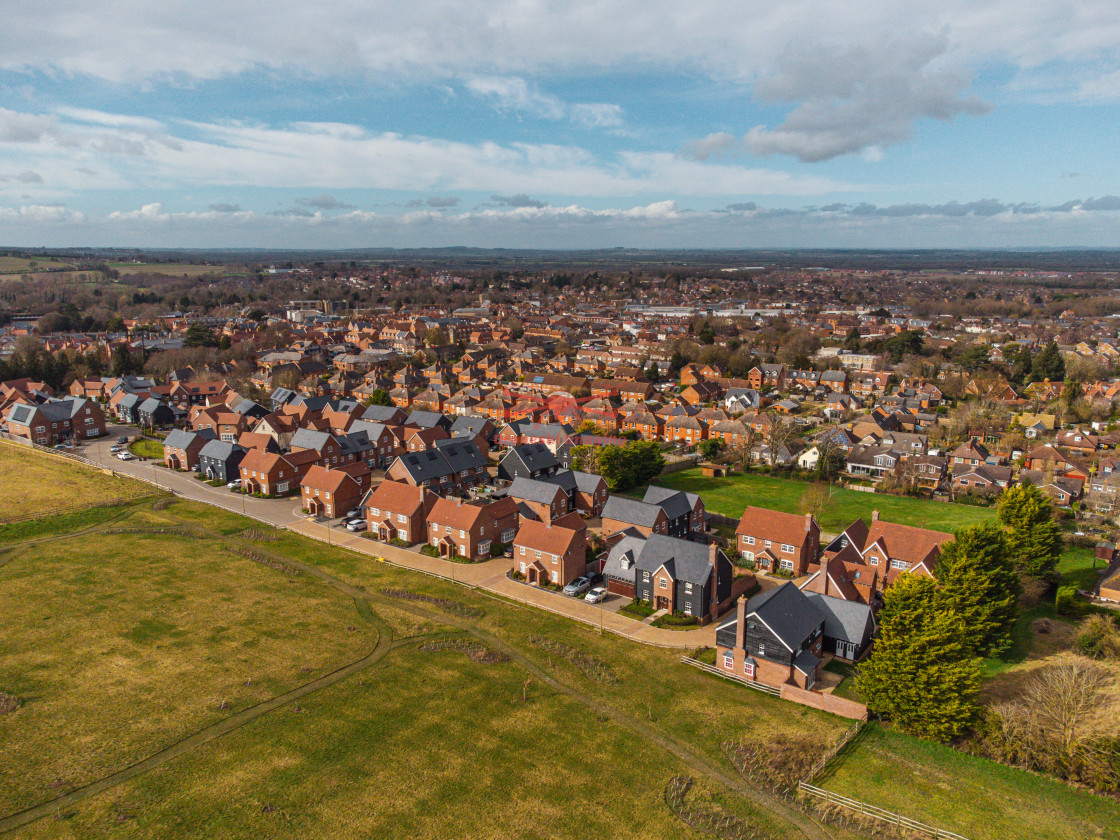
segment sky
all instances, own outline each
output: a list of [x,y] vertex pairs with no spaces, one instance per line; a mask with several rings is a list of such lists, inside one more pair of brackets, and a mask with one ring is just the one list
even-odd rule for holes
[[1120,247],[1120,19],[1114,0],[783,1],[547,0],[332,0],[328,3],[234,0],[40,0],[6,5],[0,35],[0,245],[225,248],[496,247],[569,248],[934,247]]

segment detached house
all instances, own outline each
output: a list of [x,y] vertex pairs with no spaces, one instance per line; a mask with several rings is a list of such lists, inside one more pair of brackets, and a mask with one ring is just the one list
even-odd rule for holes
[[568,509],[576,511],[585,516],[599,516],[609,496],[608,485],[601,476],[568,469],[563,469],[541,480],[554,484],[562,488],[568,497]]
[[509,487],[507,495],[522,507],[522,515],[528,518],[535,518],[548,523],[565,516],[569,513],[569,498],[567,492],[561,487],[553,483],[520,477],[515,479]]
[[560,469],[560,464],[555,454],[544,443],[532,443],[515,446],[500,460],[498,467],[498,477],[510,481],[519,477],[539,479],[555,474]]
[[[706,545],[655,534],[646,538],[635,560],[635,597],[658,609],[694,617],[702,624],[710,623],[732,600],[733,566],[716,544]],[[749,575],[737,579],[746,583]]]
[[667,535],[668,525],[668,517],[664,509],[658,505],[641,502],[618,495],[612,495],[607,500],[602,512],[602,534],[605,540],[617,533],[626,531],[648,537],[652,535]]
[[14,437],[19,437],[40,445],[51,446],[63,441],[80,440],[99,437],[106,433],[105,417],[99,405],[85,398],[61,399],[51,399],[39,404],[16,403],[9,408],[5,418],[8,434]]
[[747,506],[736,530],[736,548],[742,558],[762,570],[783,572],[798,577],[805,574],[810,564],[815,562],[819,553],[820,529],[811,514],[801,515],[786,513],[763,508]]
[[197,432],[176,429],[169,433],[163,442],[164,462],[168,468],[179,470],[192,470],[200,464],[200,455],[202,450],[208,442],[215,439],[215,435],[208,430]]
[[300,476],[296,467],[283,456],[258,450],[250,450],[242,460],[239,466],[242,490],[248,493],[259,493],[271,496],[280,496],[289,495],[298,487]]
[[684,539],[689,539],[696,535],[703,534],[707,525],[707,514],[704,502],[699,495],[651,485],[647,489],[642,501],[647,504],[656,505],[663,509],[667,517],[666,532],[668,536]]
[[220,440],[212,439],[203,446],[199,453],[199,462],[201,474],[211,481],[229,482],[240,476],[239,467],[248,449],[235,443]]
[[558,586],[563,586],[585,573],[587,565],[586,529],[582,521],[577,515],[572,514],[552,522],[522,519],[513,544],[513,557],[515,566],[530,584],[539,585],[546,581]]
[[313,465],[307,472],[301,481],[301,501],[303,509],[309,513],[330,519],[337,518],[358,505],[368,485],[368,466],[364,475],[355,476],[342,469],[329,469],[319,465]]
[[739,598],[735,618],[716,629],[716,662],[718,667],[740,678],[774,687],[791,685],[810,691],[819,680],[826,615],[790,581],[783,585],[758,594],[749,600]]

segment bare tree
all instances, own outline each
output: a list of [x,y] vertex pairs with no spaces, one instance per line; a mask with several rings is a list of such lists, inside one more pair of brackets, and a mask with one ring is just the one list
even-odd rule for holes
[[813,518],[819,523],[831,506],[835,488],[830,484],[822,482],[809,485],[800,498],[798,507],[800,512],[812,514]]
[[766,436],[766,442],[770,452],[769,457],[771,467],[776,466],[777,462],[778,452],[791,438],[793,431],[793,424],[789,419],[773,417],[772,422]]
[[1075,741],[1087,734],[1086,729],[1091,718],[1098,709],[1100,699],[1110,680],[1109,673],[1102,667],[1083,657],[1071,656],[1062,659],[1056,664],[1040,671],[1024,688],[1023,699],[1034,714],[1040,726],[1059,742],[1063,750],[1067,752]]

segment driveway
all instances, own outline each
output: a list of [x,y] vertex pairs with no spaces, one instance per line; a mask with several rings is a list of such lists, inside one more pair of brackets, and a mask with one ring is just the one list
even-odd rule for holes
[[135,427],[108,426],[108,436],[81,444],[75,452],[105,469],[155,485],[182,497],[237,513],[375,558],[380,558],[394,565],[477,588],[497,596],[541,609],[651,645],[688,650],[715,644],[715,623],[692,630],[668,630],[649,626],[617,612],[623,601],[616,597],[602,604],[589,604],[581,598],[571,598],[523,584],[506,577],[512,566],[511,558],[495,558],[475,564],[460,564],[367,539],[337,526],[339,519],[320,523],[303,513],[297,496],[280,499],[259,499],[232,492],[224,487],[215,488],[195,478],[195,474],[166,469],[160,462],[118,459],[108,450],[120,435],[137,435]]

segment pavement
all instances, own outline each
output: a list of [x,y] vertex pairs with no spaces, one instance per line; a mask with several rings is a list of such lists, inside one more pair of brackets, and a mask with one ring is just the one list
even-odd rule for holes
[[259,499],[232,492],[224,487],[215,488],[195,478],[195,474],[169,470],[161,462],[119,459],[108,450],[121,435],[137,436],[135,427],[108,426],[108,436],[80,444],[75,453],[114,473],[143,481],[187,499],[218,507],[233,512],[395,565],[481,590],[495,596],[537,608],[653,646],[690,650],[704,646],[714,647],[716,622],[700,628],[681,630],[658,628],[616,612],[628,600],[614,594],[598,605],[519,582],[507,576],[513,565],[512,558],[494,558],[480,563],[462,564],[421,554],[418,549],[405,549],[368,539],[339,527],[340,520],[319,521],[304,514],[297,496],[280,499]]

